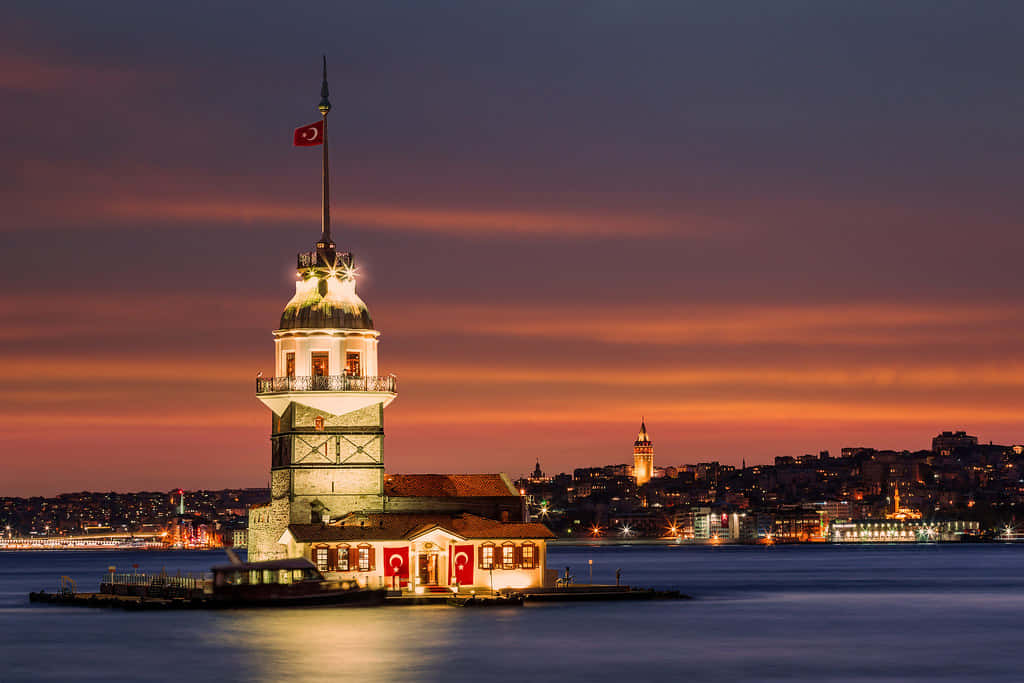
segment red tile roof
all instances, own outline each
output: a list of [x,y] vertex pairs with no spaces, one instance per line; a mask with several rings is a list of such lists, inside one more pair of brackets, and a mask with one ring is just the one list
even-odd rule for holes
[[385,475],[384,486],[385,495],[396,497],[416,496],[423,497],[519,497],[519,492],[503,474],[391,474]]
[[437,527],[467,539],[548,539],[556,536],[541,523],[502,522],[470,514],[448,515],[422,514],[375,513],[364,515],[353,514],[327,525],[315,524],[291,524],[288,528],[295,540],[301,543],[315,542],[408,540]]

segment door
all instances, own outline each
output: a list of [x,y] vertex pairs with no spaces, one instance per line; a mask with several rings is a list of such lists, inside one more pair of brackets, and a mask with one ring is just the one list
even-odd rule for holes
[[329,352],[313,352],[311,356],[311,360],[312,376],[317,377],[325,377],[329,375],[329,367],[328,362],[329,356]]
[[423,553],[419,555],[419,580],[422,585],[438,585],[438,553],[430,552],[432,553]]

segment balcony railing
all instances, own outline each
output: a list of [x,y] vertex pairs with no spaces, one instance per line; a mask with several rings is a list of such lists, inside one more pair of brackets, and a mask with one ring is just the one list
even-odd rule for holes
[[268,377],[258,377],[256,381],[256,394],[317,391],[383,392],[396,393],[397,379],[394,375],[377,377],[338,375],[330,376]]

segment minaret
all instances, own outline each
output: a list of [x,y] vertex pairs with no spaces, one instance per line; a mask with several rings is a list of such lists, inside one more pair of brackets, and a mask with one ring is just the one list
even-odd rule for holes
[[642,418],[641,427],[637,439],[634,443],[634,462],[633,473],[638,487],[646,483],[652,478],[654,469],[654,451],[652,443],[647,433],[645,422]]
[[257,376],[257,397],[272,411],[271,434],[271,503],[250,512],[248,549],[250,561],[285,557],[286,548],[278,542],[289,524],[325,523],[353,510],[383,511],[383,410],[396,396],[395,376],[382,376],[378,369],[377,350],[379,336],[365,303],[356,295],[356,270],[352,253],[337,251],[330,230],[328,157],[326,119],[329,109],[325,59],[319,109],[324,118],[322,231],[313,251],[298,253],[295,294],[284,309],[278,329],[274,330],[274,377]]
[[898,485],[898,481],[895,486],[894,495],[894,507],[893,514],[899,514],[901,510],[900,503],[900,497]]

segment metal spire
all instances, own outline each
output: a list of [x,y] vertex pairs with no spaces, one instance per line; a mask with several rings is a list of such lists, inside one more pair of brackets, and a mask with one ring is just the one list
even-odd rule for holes
[[[323,118],[323,144],[322,179],[323,183],[322,194],[322,234],[317,246],[325,261],[329,260],[332,265],[335,258],[333,252],[335,245],[331,239],[330,222],[329,177],[327,120],[327,115],[331,109],[327,79],[326,55],[323,55],[323,70],[321,92],[321,99],[318,108]],[[331,251],[330,258],[326,258],[326,251]]]

